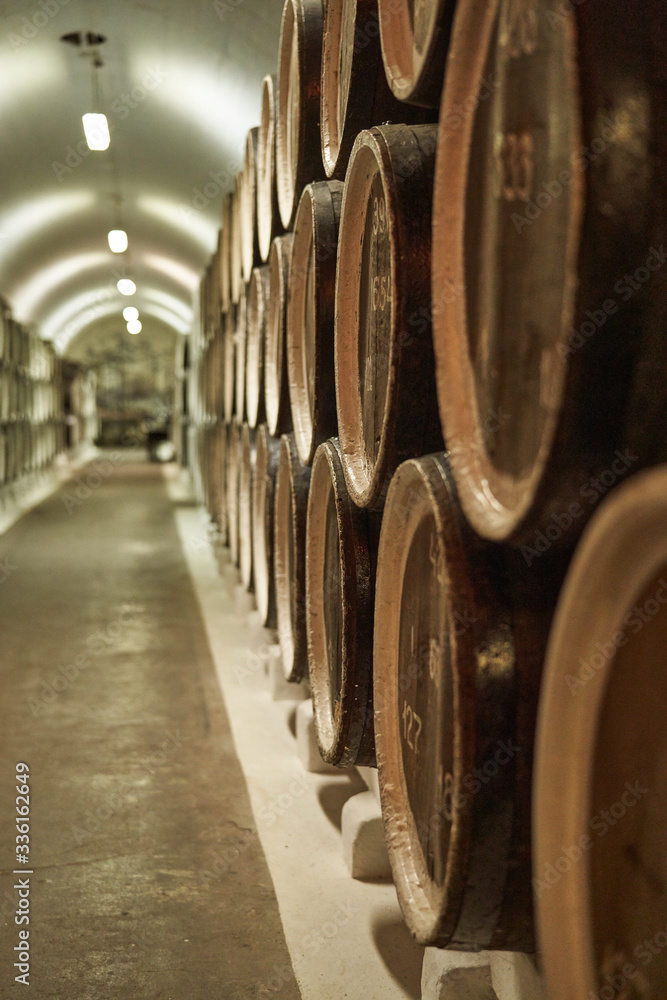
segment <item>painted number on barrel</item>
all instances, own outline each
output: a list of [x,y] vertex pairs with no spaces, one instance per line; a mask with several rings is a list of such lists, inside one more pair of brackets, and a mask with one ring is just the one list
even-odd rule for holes
[[537,0],[507,0],[504,6],[501,22],[500,37],[500,44],[510,58],[518,58],[525,55],[530,55],[537,49],[538,35],[538,23]]
[[408,745],[416,754],[418,750],[418,740],[422,727],[422,723],[421,719],[414,711],[408,703],[404,701],[403,711],[402,715],[403,721],[403,730],[404,738]]
[[[372,304],[373,311],[383,311],[391,301],[391,277],[387,275],[376,275],[373,279]],[[383,197],[375,197],[373,201],[373,234],[375,238],[386,233],[388,229],[386,202]]]
[[526,202],[530,200],[534,174],[534,141],[530,132],[525,131],[520,133],[509,132],[499,138],[497,161],[497,166],[502,194],[506,201],[514,201],[518,200]]
[[453,775],[449,772],[445,773],[443,781],[443,769],[441,764],[440,769],[440,781],[442,788],[442,813],[447,820],[451,822],[453,818]]

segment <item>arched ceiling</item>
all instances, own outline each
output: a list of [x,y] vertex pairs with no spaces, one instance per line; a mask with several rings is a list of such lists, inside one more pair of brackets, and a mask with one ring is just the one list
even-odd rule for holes
[[[128,303],[138,307],[146,335],[169,328],[183,334],[191,328],[193,296],[214,246],[220,223],[222,196],[241,164],[246,132],[259,120],[261,79],[276,67],[282,0],[0,0],[0,291],[17,317],[65,351],[75,337],[95,331],[103,338]],[[104,65],[99,74],[112,143],[105,153],[87,150],[80,116],[93,108],[92,62],[60,37],[78,31],[100,33],[108,39],[99,49]],[[126,254],[111,254],[106,233],[117,226],[114,192],[121,193],[122,228],[127,230],[130,248]],[[138,292],[130,298],[120,295],[115,284],[123,272],[135,280]]]

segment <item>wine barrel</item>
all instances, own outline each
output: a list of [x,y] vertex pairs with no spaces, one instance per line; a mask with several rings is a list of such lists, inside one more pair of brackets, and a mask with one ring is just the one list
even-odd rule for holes
[[361,131],[388,121],[406,123],[424,120],[424,113],[399,102],[389,89],[382,60],[377,0],[326,0],[324,17],[324,35],[321,82],[321,143],[323,164],[328,178],[343,180],[355,138]]
[[[437,108],[440,101],[453,17],[456,5],[454,0],[427,0],[418,4],[411,0],[378,0],[382,53],[387,80],[393,93],[398,99],[429,108]],[[514,4],[514,8],[530,10],[535,0],[530,0],[527,4]]]
[[340,766],[375,765],[375,752],[372,701],[374,565],[367,513],[354,505],[347,491],[338,440],[334,438],[318,447],[313,463],[308,502],[306,572],[306,618],[309,670],[316,730],[321,755],[326,762]]
[[286,342],[290,405],[296,443],[301,460],[307,465],[311,464],[318,446],[337,432],[334,356],[334,315],[337,247],[343,185],[340,181],[324,181],[306,185],[301,197],[295,223],[290,266]]
[[216,425],[216,445],[214,457],[217,484],[216,505],[213,518],[218,527],[220,535],[220,541],[223,546],[229,545],[229,533],[227,498],[227,455],[229,436],[229,429],[227,424],[221,421]]
[[[639,18],[622,0],[571,9],[565,18],[552,0],[512,4],[474,0],[457,6],[441,110],[434,203],[433,292],[434,334],[440,413],[463,508],[476,530],[487,538],[528,545],[548,530],[565,543],[575,541],[595,503],[590,484],[607,474],[623,446],[626,418],[643,371],[665,370],[664,324],[653,304],[666,284],[658,249],[664,236],[664,184],[651,152],[658,139],[662,99],[652,85],[651,38],[665,6],[649,2]],[[645,378],[638,409],[641,434],[629,427],[636,449],[633,471],[646,463],[656,441],[665,442],[664,392],[655,379]],[[639,130],[631,108],[642,108]],[[621,95],[620,79],[633,80]],[[664,414],[651,426],[647,414]]]
[[307,504],[311,470],[300,461],[293,434],[282,435],[276,482],[274,509],[274,567],[278,631],[285,675],[288,681],[300,682],[308,670],[305,599],[305,559]]
[[222,221],[220,248],[220,287],[222,312],[226,313],[229,309],[231,304],[231,251],[233,204],[234,196],[232,192],[228,192],[223,196]]
[[437,134],[436,126],[388,125],[362,132],[356,141],[346,179],[339,238],[335,345],[338,428],[348,487],[356,504],[381,508],[392,473],[403,460],[442,448],[436,393],[430,316],[431,208],[433,171]]
[[239,489],[239,562],[243,586],[249,592],[254,591],[253,554],[252,504],[256,457],[256,433],[249,428],[248,424],[244,423],[241,431],[240,454]]
[[239,490],[241,459],[241,425],[234,416],[229,426],[226,474],[228,533],[231,563],[239,567],[240,557],[239,514]]
[[243,171],[239,171],[236,175],[232,205],[229,264],[230,268],[230,294],[231,302],[236,305],[239,303],[243,281],[242,274],[242,251],[241,247],[242,231],[241,208],[243,196]]
[[237,321],[236,317],[237,307],[231,305],[225,316],[224,338],[223,385],[223,401],[224,417],[227,424],[231,421],[235,411],[236,361],[236,343]]
[[280,217],[277,192],[275,135],[277,106],[277,77],[269,75],[264,78],[262,86],[261,113],[257,152],[257,225],[259,250],[261,259],[264,263],[268,262],[273,239],[284,231]]
[[376,751],[385,832],[399,900],[409,929],[421,944],[466,950],[487,949],[534,950],[530,825],[532,764],[535,721],[546,637],[563,571],[562,564],[546,560],[528,569],[519,554],[476,538],[462,516],[446,455],[442,453],[402,463],[393,478],[383,517],[378,556],[374,624],[374,698]]
[[293,236],[289,233],[274,239],[269,262],[270,274],[269,306],[264,355],[264,377],[266,421],[270,433],[276,436],[291,430],[292,424],[290,407],[287,365],[286,330],[290,262]]
[[247,132],[241,195],[241,254],[242,276],[244,282],[249,283],[253,268],[260,263],[257,227],[257,152],[259,128],[255,127]]
[[280,450],[280,440],[269,435],[266,425],[262,423],[257,429],[255,471],[252,500],[253,566],[256,604],[261,618],[261,624],[270,629],[276,629],[277,623],[274,566],[274,504],[275,486]]
[[276,173],[278,205],[282,224],[286,230],[291,229],[302,190],[307,183],[324,177],[320,145],[320,80],[322,53],[323,0],[286,0],[283,10],[279,48],[278,94],[276,120]]
[[534,824],[535,857],[533,878],[543,960],[550,998],[561,1000],[577,997],[664,997],[667,969],[667,896],[665,892],[667,847],[667,732],[664,722],[667,686],[664,658],[667,640],[667,469],[640,473],[621,486],[597,510],[578,546],[559,602],[550,638],[537,729]]
[[236,312],[235,347],[235,414],[241,423],[245,418],[245,393],[246,369],[247,321],[247,295],[246,286],[242,285]]
[[265,420],[264,381],[264,355],[269,308],[270,282],[270,269],[267,265],[253,269],[248,292],[248,301],[246,357],[246,372],[245,395],[247,419],[250,427],[255,428]]

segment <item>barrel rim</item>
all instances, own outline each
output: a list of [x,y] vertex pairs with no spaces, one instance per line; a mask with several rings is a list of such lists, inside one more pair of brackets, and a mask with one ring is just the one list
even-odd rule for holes
[[415,34],[413,22],[412,4],[405,0],[378,0],[381,48],[386,78],[392,92],[397,99],[429,108],[437,108],[439,101],[445,69],[446,55],[454,4],[451,0],[439,0],[421,6],[421,10],[430,11],[431,16],[423,29],[424,37],[420,42]]
[[247,592],[254,592],[254,569],[253,546],[252,513],[252,499],[253,487],[256,464],[256,434],[245,421],[241,428],[240,458],[239,471],[239,565],[242,582]]
[[255,580],[255,594],[258,610],[264,626],[273,629],[277,626],[273,561],[274,533],[274,504],[277,469],[280,450],[280,441],[270,436],[266,424],[262,423],[257,428],[256,439],[255,478],[253,484],[252,506],[253,510],[252,524]]
[[262,82],[260,120],[257,155],[257,178],[256,201],[258,241],[261,262],[268,263],[272,240],[276,233],[276,222],[279,222],[275,173],[275,134],[277,87],[277,75],[267,73]]
[[264,353],[265,331],[268,314],[268,304],[270,292],[270,267],[264,264],[253,268],[248,288],[245,397],[246,413],[249,426],[254,429],[264,422]]
[[292,419],[289,410],[289,392],[287,384],[287,355],[285,342],[289,279],[293,234],[287,233],[274,238],[269,262],[271,280],[276,275],[277,290],[271,284],[269,296],[269,308],[265,330],[264,367],[264,381],[266,421],[269,431],[273,435],[287,432]]

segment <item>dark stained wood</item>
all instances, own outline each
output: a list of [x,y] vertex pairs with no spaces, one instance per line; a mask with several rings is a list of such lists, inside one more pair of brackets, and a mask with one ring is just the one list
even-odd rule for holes
[[274,515],[274,568],[278,630],[285,676],[290,681],[299,683],[308,672],[308,657],[306,627],[305,563],[307,504],[311,470],[300,461],[292,433],[281,436],[281,444],[275,492]]
[[245,399],[247,419],[250,427],[254,428],[265,421],[264,378],[264,355],[269,308],[270,282],[270,267],[266,265],[253,269],[248,292]]
[[289,283],[289,273],[293,235],[289,233],[274,239],[269,262],[270,274],[269,312],[266,327],[266,335],[264,357],[264,377],[266,421],[270,434],[276,435],[290,431],[292,427],[287,367],[286,324]]
[[[398,99],[429,108],[435,108],[439,105],[456,0],[423,0],[417,4],[414,0],[378,0],[383,60],[387,79],[393,93]],[[530,10],[531,4],[514,3],[514,8]]]
[[595,506],[595,482],[617,462],[617,452],[632,442],[631,471],[664,457],[665,428],[664,383],[654,374],[667,366],[663,320],[655,303],[664,299],[667,270],[657,261],[665,231],[664,177],[655,160],[665,95],[652,76],[651,39],[665,6],[650,2],[638,19],[626,3],[574,5],[565,17],[547,0],[508,5],[474,0],[458,7],[441,110],[434,206],[434,337],[442,424],[464,510],[476,530],[488,538],[531,546],[548,531],[550,542],[573,544]]
[[367,512],[355,506],[347,492],[338,441],[335,437],[319,446],[313,462],[308,505],[306,572],[306,620],[310,680],[316,729],[321,755],[326,762],[336,765],[375,765],[375,755],[372,701],[374,564]]
[[346,179],[340,228],[336,304],[336,380],[338,427],[348,487],[353,498],[360,505],[381,509],[391,475],[401,461],[442,447],[435,383],[431,326],[431,201],[437,127],[429,125],[414,126],[390,125],[362,132],[356,141]]
[[280,217],[277,194],[275,132],[277,107],[277,76],[267,75],[263,81],[261,101],[261,116],[259,130],[257,154],[257,219],[258,241],[260,256],[263,262],[268,262],[273,237],[283,234],[284,230]]
[[323,181],[307,185],[302,194],[295,223],[291,257],[287,319],[287,359],[290,405],[296,443],[301,460],[306,464],[311,465],[318,446],[337,432],[334,356],[334,315],[337,247],[343,185],[337,181]]
[[292,227],[300,196],[305,184],[325,177],[320,147],[320,82],[322,51],[323,0],[286,0],[283,10],[279,48],[278,89],[276,127],[276,171],[278,204],[282,224],[287,231]]
[[256,602],[262,625],[270,629],[277,628],[276,595],[274,573],[274,506],[275,486],[280,450],[280,439],[271,437],[264,423],[257,428],[255,474],[253,482],[252,508],[253,556],[254,581]]

